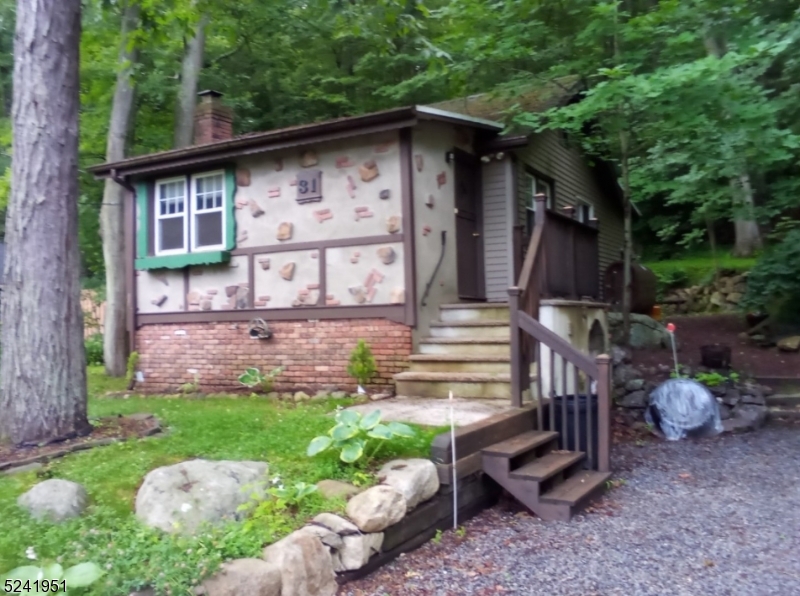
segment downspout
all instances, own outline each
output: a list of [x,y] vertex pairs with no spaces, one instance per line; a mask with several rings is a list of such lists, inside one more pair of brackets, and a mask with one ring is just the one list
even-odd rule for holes
[[443,261],[445,253],[446,243],[446,232],[444,229],[441,234],[441,253],[435,268],[426,286],[421,302],[421,306],[425,307],[427,298],[432,287],[434,280]]

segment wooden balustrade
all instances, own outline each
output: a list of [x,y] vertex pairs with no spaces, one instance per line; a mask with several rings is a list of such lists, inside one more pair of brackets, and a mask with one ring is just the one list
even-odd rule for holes
[[[546,196],[537,194],[535,223],[526,252],[519,268],[518,285],[509,289],[509,302],[511,326],[511,377],[512,405],[522,407],[524,391],[529,391],[537,411],[537,427],[561,432],[564,449],[585,450],[592,468],[602,472],[610,470],[610,431],[611,383],[610,358],[604,354],[593,359],[573,347],[569,342],[538,322],[541,296],[599,297],[599,279],[597,257],[597,229],[546,210]],[[594,445],[593,395],[597,395],[597,446]],[[561,429],[556,428],[556,397],[561,400]],[[567,444],[570,424],[574,431],[574,446]],[[515,229],[515,246],[521,246],[521,229]],[[575,401],[572,416],[568,410],[568,401],[570,397]],[[580,442],[581,428],[585,428],[585,446]],[[535,387],[531,387],[532,363],[535,371]],[[585,395],[586,408],[581,413],[580,400]]]

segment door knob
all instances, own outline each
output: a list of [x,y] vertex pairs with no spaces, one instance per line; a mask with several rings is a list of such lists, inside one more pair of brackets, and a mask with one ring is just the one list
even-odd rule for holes
[[473,232],[473,237],[479,237],[480,235],[480,233],[478,232]]

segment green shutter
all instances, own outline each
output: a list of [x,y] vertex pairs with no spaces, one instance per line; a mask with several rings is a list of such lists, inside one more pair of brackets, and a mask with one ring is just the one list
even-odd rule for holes
[[139,182],[136,187],[137,215],[136,248],[136,254],[139,259],[146,258],[148,254],[149,216],[148,201],[149,203],[148,188],[147,182]]
[[235,166],[227,166],[225,170],[226,207],[228,211],[226,237],[226,250],[234,250],[236,247],[236,221],[235,217],[236,213],[235,197],[236,193],[236,170]]

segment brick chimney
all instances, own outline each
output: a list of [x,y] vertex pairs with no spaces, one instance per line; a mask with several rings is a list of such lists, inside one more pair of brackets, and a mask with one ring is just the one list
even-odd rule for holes
[[195,112],[194,135],[194,145],[200,145],[232,139],[233,135],[232,123],[233,119],[232,109],[222,104],[222,94],[211,89],[197,93],[200,99]]

